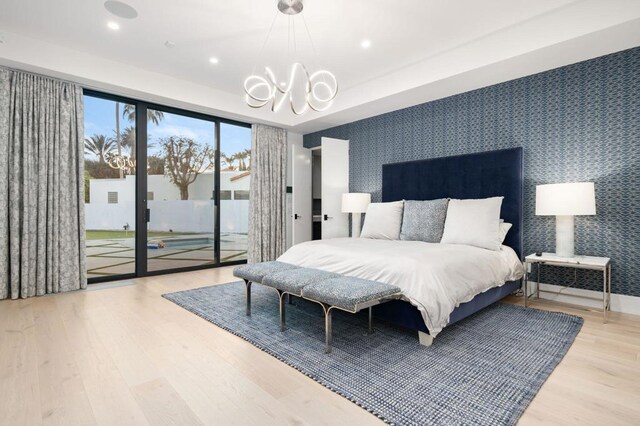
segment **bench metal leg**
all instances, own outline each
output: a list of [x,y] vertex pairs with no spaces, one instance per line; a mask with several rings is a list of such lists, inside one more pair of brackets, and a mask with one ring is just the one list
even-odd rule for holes
[[245,279],[246,291],[246,315],[249,316],[251,315],[251,281],[249,281]]
[[280,290],[278,290],[279,298],[279,302],[280,324],[280,329],[281,331],[285,331],[286,327],[286,315],[285,306],[286,308],[285,298],[290,298],[290,296],[286,293],[285,293]]
[[373,317],[373,306],[372,306],[368,308],[368,320],[369,318],[368,325],[368,330],[369,334],[372,334],[374,332]]
[[325,349],[325,353],[331,353],[332,347],[332,311],[331,307],[327,307],[323,305],[323,307],[325,310],[325,338],[326,344]]

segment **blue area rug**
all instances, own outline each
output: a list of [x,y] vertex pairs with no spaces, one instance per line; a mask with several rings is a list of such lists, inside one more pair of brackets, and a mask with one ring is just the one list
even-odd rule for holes
[[388,423],[403,425],[445,424],[492,425],[515,424],[546,379],[568,350],[582,326],[582,317],[498,303],[444,330],[435,340],[431,347],[420,346],[415,333],[377,322],[375,334],[366,335],[367,321],[364,316],[352,315],[338,311],[334,313],[333,353],[324,354],[324,324],[320,305],[298,299],[287,307],[287,331],[279,332],[277,292],[259,285],[253,285],[251,317],[245,316],[245,289],[242,281],[162,295],[171,301],[249,342],[369,411]]

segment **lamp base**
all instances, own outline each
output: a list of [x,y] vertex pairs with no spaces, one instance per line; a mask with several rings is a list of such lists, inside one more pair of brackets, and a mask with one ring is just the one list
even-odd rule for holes
[[574,237],[574,216],[565,215],[567,216],[556,216],[556,256],[571,258],[575,256]]
[[360,213],[352,213],[352,238],[359,238],[361,233],[361,220],[362,214]]

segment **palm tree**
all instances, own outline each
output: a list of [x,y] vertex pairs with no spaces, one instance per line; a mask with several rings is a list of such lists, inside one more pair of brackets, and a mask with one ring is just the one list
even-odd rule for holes
[[235,154],[235,156],[239,161],[239,170],[241,171],[245,171],[250,170],[250,160],[251,150],[249,149],[244,149],[244,150]]
[[[147,108],[147,120],[157,125],[162,121],[164,117],[164,112]],[[135,105],[125,104],[123,111],[123,118],[127,118],[131,122],[135,122],[135,118],[136,112]]]
[[235,166],[234,164],[239,158],[237,154],[227,155],[226,154],[221,152],[220,155],[221,158],[224,162],[229,170],[235,170]]
[[[136,142],[135,135],[135,129],[130,126],[125,129],[123,134],[123,138],[126,145],[127,142],[131,152],[131,157],[135,159],[135,146]],[[129,104],[124,104],[122,117],[135,124],[136,118],[136,109],[135,105]],[[157,125],[164,119],[164,112],[148,108],[147,108],[147,120]],[[148,143],[147,148],[149,148],[153,145]]]
[[[121,137],[120,128],[120,103],[116,102],[115,108],[116,120],[116,139],[117,153],[119,157],[122,155]],[[121,179],[124,177],[124,171],[121,169],[119,169],[119,175]]]
[[85,138],[85,153],[92,154],[98,157],[100,163],[106,163],[106,157],[114,148],[114,140],[104,135],[94,135],[89,138]]

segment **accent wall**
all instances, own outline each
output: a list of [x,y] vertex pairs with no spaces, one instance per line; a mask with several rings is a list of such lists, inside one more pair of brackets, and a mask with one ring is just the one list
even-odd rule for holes
[[[524,147],[525,188],[524,253],[555,251],[555,217],[535,217],[535,186],[539,184],[581,181],[594,181],[596,186],[597,216],[576,217],[576,254],[612,257],[612,289],[614,293],[640,297],[640,154],[640,47],[624,51],[362,120],[303,136],[305,147],[319,146],[321,136],[350,140],[350,190],[354,192],[370,192],[374,202],[381,198],[381,165],[389,163],[516,147]],[[602,276],[589,271],[580,271],[576,287],[602,290]],[[565,284],[573,281],[574,273],[553,268],[543,275],[543,282]]]

